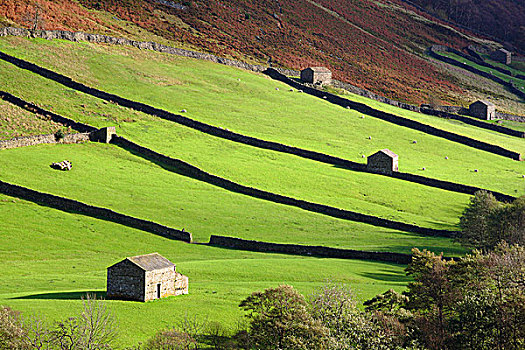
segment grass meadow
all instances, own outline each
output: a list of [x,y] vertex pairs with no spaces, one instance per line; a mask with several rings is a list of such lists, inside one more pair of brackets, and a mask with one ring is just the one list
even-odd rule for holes
[[360,301],[391,288],[402,292],[407,281],[401,265],[353,260],[324,259],[235,251],[173,241],[123,226],[88,217],[63,212],[0,194],[0,258],[2,262],[1,272],[4,283],[0,284],[0,305],[6,305],[23,312],[25,316],[34,315],[41,317],[49,324],[81,312],[81,295],[92,292],[104,297],[107,267],[126,257],[151,252],[158,252],[177,264],[177,270],[189,277],[190,294],[145,303],[117,301],[107,301],[109,309],[113,312],[119,325],[119,346],[129,346],[148,339],[156,330],[175,325],[186,316],[222,323],[225,328],[235,330],[237,323],[242,321],[244,313],[236,306],[253,291],[289,283],[307,295],[329,280],[351,285]]
[[[81,306],[80,296],[88,292],[104,293],[107,267],[127,256],[158,252],[177,264],[177,270],[190,278],[190,294],[146,303],[107,301],[121,326],[120,346],[143,341],[159,329],[175,324],[187,315],[216,321],[233,330],[243,315],[237,304],[253,291],[288,283],[307,295],[328,280],[350,284],[361,301],[392,288],[402,292],[408,280],[403,271],[405,266],[368,261],[329,259],[236,251],[199,244],[186,244],[99,219],[64,212],[0,194],[0,272],[7,283],[0,284],[0,304],[28,313],[42,314],[50,322],[77,313]],[[244,134],[362,162],[379,149],[388,148],[400,155],[400,171],[482,187],[517,196],[525,194],[525,162],[518,162],[343,109],[290,88],[263,75],[206,62],[125,47],[17,38],[0,38],[0,50],[57,71],[87,85],[177,113],[184,109],[188,117]],[[423,236],[339,219],[235,193],[168,170],[116,146],[90,143],[70,145],[43,145],[0,151],[0,180],[76,200],[191,232],[196,243],[206,243],[212,234],[273,242],[318,245],[353,249],[410,253],[412,247],[425,248],[451,256],[460,256],[467,251],[450,239]],[[0,61],[0,86],[8,92],[70,118],[99,127],[116,125],[118,134],[144,146],[240,184],[288,196],[425,227],[456,230],[459,218],[469,200],[469,196],[371,174],[356,172],[268,150],[264,150],[213,137],[173,123],[91,97]],[[525,149],[524,140],[505,136],[463,124],[401,110],[352,95],[344,95],[350,99],[447,130],[521,152]],[[63,173],[49,168],[50,163],[67,159],[73,163],[73,170]],[[0,133],[8,129],[7,124],[0,124]]]
[[[287,86],[260,75],[217,64],[125,47],[112,47],[80,43],[8,38],[0,40],[0,49],[62,73],[86,84],[142,102],[177,113],[184,109],[189,117],[234,131],[261,138],[326,153],[359,162],[365,162],[364,157],[386,147],[400,155],[400,171],[409,172],[490,189],[517,196],[524,194],[524,183],[525,164],[370,117],[363,118],[354,111],[349,111],[307,95],[289,91]],[[120,134],[162,153],[176,157],[181,150],[176,144],[171,121],[167,122],[97,100],[0,61],[1,78],[10,92],[83,122],[96,126],[117,125]],[[480,140],[495,143],[514,150],[523,150],[523,140],[499,135],[472,126],[464,127],[470,136],[479,135]],[[443,123],[441,119],[420,115],[428,122]],[[44,44],[46,49],[39,55],[34,48]],[[202,148],[198,148],[199,154],[206,151]]]

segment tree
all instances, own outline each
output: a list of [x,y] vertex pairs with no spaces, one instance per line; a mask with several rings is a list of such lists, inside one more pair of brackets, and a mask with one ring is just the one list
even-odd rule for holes
[[493,248],[502,240],[512,244],[525,244],[525,197],[518,198],[512,204],[505,204],[498,202],[492,194],[485,191],[477,191],[460,219],[460,223],[461,231],[457,239],[461,244],[487,252]]
[[314,319],[308,311],[305,298],[292,287],[287,285],[283,285],[276,288],[267,289],[263,292],[254,292],[240,303],[240,307],[250,313],[246,315],[250,321],[249,334],[254,346],[258,349],[325,349],[328,334],[328,330],[318,321]]
[[327,284],[320,289],[317,293],[312,296],[310,301],[312,316],[323,324],[330,332],[330,337],[329,348],[334,350],[355,349],[367,349],[371,350],[380,349],[397,349],[399,344],[394,334],[387,331],[390,321],[371,313],[367,313],[357,309],[355,298],[351,289],[347,285]]
[[491,193],[484,191],[478,191],[471,199],[460,220],[460,224],[461,232],[457,239],[463,245],[480,249],[485,251],[493,247],[498,242],[492,233],[492,222],[494,213],[502,206]]
[[410,282],[406,294],[409,299],[407,303],[407,308],[415,313],[414,320],[420,331],[420,337],[424,344],[430,349],[446,349],[452,338],[449,329],[449,319],[453,311],[453,304],[459,297],[448,277],[449,268],[454,264],[453,260],[448,261],[444,260],[442,254],[438,255],[428,251],[415,248],[411,251],[413,252],[412,261],[406,269],[406,273],[414,278],[414,282]]

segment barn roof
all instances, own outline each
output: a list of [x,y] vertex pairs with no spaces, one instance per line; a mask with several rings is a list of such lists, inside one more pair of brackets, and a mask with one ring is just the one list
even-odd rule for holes
[[153,253],[149,254],[143,255],[125,258],[143,270],[150,271],[158,269],[162,269],[175,266],[175,264],[170,261],[157,253]]
[[309,67],[305,69],[310,69],[315,72],[322,73],[331,73],[331,72],[328,68],[324,67]]
[[388,149],[383,149],[379,151],[370,156],[371,157],[376,155],[382,153],[392,158],[397,158],[398,156],[398,155]]
[[497,50],[506,54],[510,54],[511,52],[503,48],[499,48],[501,49]]
[[480,100],[475,102],[471,105],[477,104],[481,104],[480,103],[485,105],[488,106],[494,106],[494,104],[488,101]]

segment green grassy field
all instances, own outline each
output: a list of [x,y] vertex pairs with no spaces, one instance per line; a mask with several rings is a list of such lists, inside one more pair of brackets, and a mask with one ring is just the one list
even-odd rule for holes
[[106,268],[127,256],[152,252],[158,252],[176,263],[178,271],[188,276],[190,280],[190,294],[146,303],[114,301],[108,301],[108,305],[118,321],[120,332],[118,343],[122,346],[135,344],[148,338],[158,329],[177,324],[185,315],[222,323],[225,327],[233,329],[243,315],[237,304],[253,291],[284,284],[291,284],[303,293],[308,294],[328,280],[351,284],[360,300],[368,299],[377,293],[392,288],[402,291],[407,280],[400,265],[350,260],[322,259],[235,251],[172,241],[120,225],[78,215],[66,213],[6,196],[0,195],[0,252],[2,278],[6,283],[0,285],[0,305],[6,305],[30,315],[42,317],[49,323],[79,313],[81,306],[80,297],[89,291],[105,295]]
[[[156,330],[177,323],[186,314],[215,320],[232,329],[242,316],[237,304],[253,291],[289,282],[307,295],[328,280],[351,284],[361,301],[391,288],[402,291],[407,281],[402,265],[245,252],[173,241],[113,223],[63,212],[0,194],[0,272],[7,282],[0,285],[0,305],[44,315],[49,322],[77,313],[81,305],[80,296],[88,291],[105,292],[105,268],[127,256],[157,252],[176,262],[178,271],[190,277],[190,295],[144,303],[108,301],[122,328],[119,345],[130,345],[151,336]],[[0,50],[48,67],[89,85],[174,112],[186,109],[189,117],[241,133],[363,162],[363,156],[387,147],[400,155],[400,170],[495,190],[517,196],[525,194],[525,164],[481,151],[355,113],[293,90],[264,76],[216,64],[128,48],[69,42],[0,38]],[[355,249],[409,253],[413,246],[456,257],[466,251],[449,239],[428,237],[338,219],[234,193],[165,169],[116,146],[90,143],[71,145],[44,145],[0,151],[0,180],[65,197],[191,232],[196,241],[204,243],[214,234],[274,242],[318,245]],[[62,115],[98,127],[116,125],[118,134],[161,153],[186,161],[208,172],[248,186],[289,196],[426,227],[455,229],[469,196],[366,173],[359,173],[281,153],[256,148],[213,137],[182,126],[85,95],[0,61],[0,82],[2,89]],[[525,149],[522,139],[507,137],[465,125],[384,106],[355,96],[346,96],[368,105],[517,151]],[[49,163],[66,159],[73,161],[73,171],[63,173],[50,168]]]
[[[43,145],[2,151],[1,163],[3,170],[0,179],[37,190],[78,200],[88,204],[109,208],[122,213],[153,221],[179,229],[183,228],[192,233],[196,241],[207,242],[211,233],[275,242],[323,245],[368,250],[394,251],[409,253],[412,246],[425,247],[434,246],[435,250],[454,254],[463,251],[447,239],[426,237],[338,219],[230,192],[219,188],[166,170],[115,146],[95,144],[75,145]],[[58,172],[49,167],[51,161],[69,159],[75,168],[70,172]],[[433,220],[430,213],[426,220]],[[19,159],[25,159],[21,166]],[[434,208],[440,205],[436,201]],[[462,209],[459,203],[456,209]],[[28,172],[35,176],[27,176]],[[442,205],[442,210],[448,209]]]
[[[521,176],[525,171],[524,164],[369,117],[361,119],[361,115],[341,108],[307,95],[288,91],[287,86],[259,75],[220,65],[123,47],[110,47],[54,41],[28,41],[19,37],[0,40],[1,49],[66,74],[75,79],[114,93],[175,112],[186,109],[189,117],[253,136],[314,150],[364,163],[363,155],[369,155],[382,148],[389,148],[400,155],[400,171],[416,173],[431,177],[483,187],[515,195],[524,194],[524,183]],[[10,92],[45,106],[52,106],[55,111],[96,126],[118,124],[120,134],[163,153],[177,157],[179,150],[170,136],[168,123],[119,107],[109,105],[1,62],[2,77]],[[469,133],[477,133],[493,140],[509,148],[522,149],[523,140],[493,134],[470,126]],[[49,49],[48,54],[37,56],[31,48],[43,44]],[[57,64],[54,56],[66,61],[66,65]],[[439,118],[435,118],[435,123],[443,123]],[[32,84],[23,84],[30,79]]]

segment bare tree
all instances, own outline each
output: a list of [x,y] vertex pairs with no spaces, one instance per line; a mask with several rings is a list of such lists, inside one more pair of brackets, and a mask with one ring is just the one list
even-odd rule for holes
[[28,27],[31,32],[44,28],[45,22],[43,16],[44,11],[42,7],[38,3],[34,3],[27,7],[26,13],[22,19],[23,23]]

